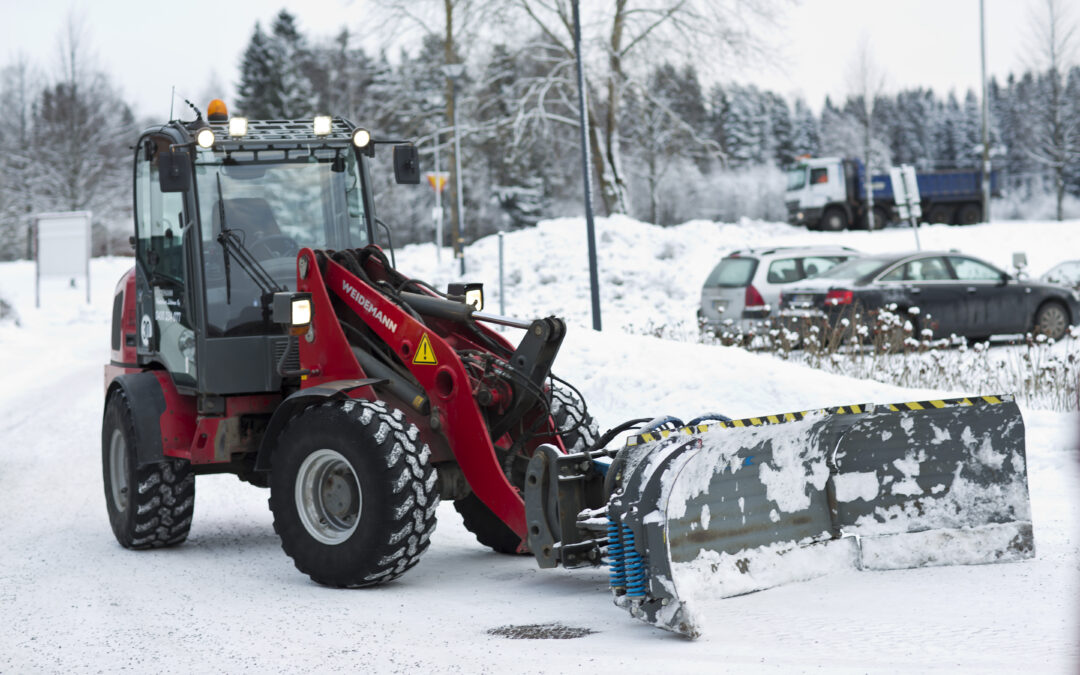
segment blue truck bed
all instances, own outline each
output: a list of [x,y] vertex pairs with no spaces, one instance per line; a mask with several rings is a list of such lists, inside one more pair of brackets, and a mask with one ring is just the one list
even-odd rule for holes
[[[940,202],[961,201],[976,201],[980,199],[981,191],[981,172],[974,170],[949,170],[951,171],[917,172],[916,176],[921,199]],[[875,200],[879,199],[892,201],[894,197],[890,174],[874,174],[873,179],[873,192]],[[865,195],[864,172],[861,162],[858,166],[858,195]],[[991,194],[998,194],[998,171],[992,171],[990,175]]]

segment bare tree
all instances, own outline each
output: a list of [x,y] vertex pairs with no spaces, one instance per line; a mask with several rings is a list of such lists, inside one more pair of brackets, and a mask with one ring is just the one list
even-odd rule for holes
[[[482,30],[500,17],[503,3],[493,0],[375,0],[375,4],[386,14],[386,25],[400,26],[402,21],[416,29],[423,35],[442,35],[445,65],[465,63],[469,47],[473,45]],[[457,201],[450,199],[452,240],[455,258],[461,253],[462,224]],[[453,126],[455,104],[459,103],[455,95],[454,84],[448,76],[444,90],[447,128]],[[457,194],[461,179],[451,170],[449,194]],[[457,166],[453,146],[448,144],[447,148],[449,167]],[[392,32],[396,40],[400,36],[400,29]],[[455,128],[454,135],[460,131]]]
[[1035,143],[1029,150],[1033,159],[1049,169],[1053,174],[1056,199],[1056,216],[1059,221],[1063,219],[1063,205],[1066,183],[1066,170],[1069,164],[1080,160],[1080,119],[1073,110],[1065,92],[1065,79],[1077,48],[1078,30],[1077,20],[1070,6],[1062,0],[1042,0],[1037,11],[1032,14],[1030,45],[1033,70],[1041,74],[1046,84],[1045,99],[1035,103]]
[[872,230],[885,224],[875,222],[875,217],[884,214],[875,214],[873,202],[872,171],[874,165],[872,153],[874,136],[873,131],[873,117],[876,98],[884,93],[886,77],[883,70],[874,57],[868,36],[864,34],[860,39],[848,68],[847,78],[849,91],[861,104],[857,119],[861,127],[867,210],[865,215],[867,228]]
[[[582,23],[583,52],[587,43],[599,47],[602,57],[590,65],[587,120],[593,168],[599,179],[600,191],[606,213],[625,212],[629,209],[620,151],[620,117],[624,92],[632,79],[642,79],[651,56],[661,51],[670,59],[681,57],[690,60],[707,53],[711,62],[762,56],[766,52],[760,29],[763,24],[772,24],[776,4],[761,0],[615,0],[611,3],[589,5]],[[518,6],[570,60],[575,58],[570,0],[517,0]]]
[[40,208],[60,210],[91,210],[94,217],[95,254],[104,252],[108,224],[130,213],[130,156],[128,148],[136,131],[133,115],[112,86],[107,76],[96,67],[81,18],[69,13],[59,40],[59,63],[53,82],[41,92],[34,123],[35,162],[41,170],[35,186]]
[[25,229],[35,208],[34,195],[37,167],[32,158],[32,109],[37,90],[33,83],[38,81],[38,75],[24,54],[18,54],[13,62],[0,71],[0,259],[22,258]]

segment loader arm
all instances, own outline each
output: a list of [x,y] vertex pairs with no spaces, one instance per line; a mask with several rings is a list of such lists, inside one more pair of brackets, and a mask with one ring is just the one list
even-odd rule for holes
[[[480,347],[467,335],[447,329],[446,319],[421,317],[416,311],[398,305],[383,292],[326,255],[304,248],[298,255],[298,290],[312,293],[313,306],[312,329],[300,342],[300,366],[307,371],[301,386],[307,388],[338,380],[372,375],[360,365],[342,327],[333,298],[353,312],[408,371],[423,391],[426,406],[412,400],[414,414],[424,413],[426,424],[418,424],[426,441],[437,435],[449,448],[452,457],[437,457],[439,443],[429,443],[433,452],[432,462],[455,460],[475,495],[518,536],[525,540],[526,528],[524,500],[516,487],[511,484],[496,453],[495,438],[474,396],[473,383],[457,349]],[[555,351],[542,349],[544,360],[532,370],[546,376]],[[512,354],[516,353],[502,337],[489,330],[483,337]],[[364,272],[373,275],[390,271],[376,269],[379,261],[372,261]],[[375,397],[369,386],[358,390],[360,396]],[[509,425],[503,423],[496,434],[501,438]],[[515,409],[519,419],[530,411]],[[471,331],[487,330],[472,323]],[[557,438],[543,437],[545,441],[559,443]]]

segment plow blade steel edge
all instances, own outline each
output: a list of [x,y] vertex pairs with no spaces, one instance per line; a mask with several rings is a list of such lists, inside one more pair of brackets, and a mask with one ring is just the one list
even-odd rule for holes
[[937,565],[993,563],[1033,557],[1034,547],[1027,485],[1023,421],[1012,400],[991,397],[905,404],[858,406],[714,425],[628,448],[620,492],[609,503],[609,514],[622,536],[616,547],[620,565],[633,565],[637,555],[645,575],[645,592],[624,591],[613,581],[617,602],[643,621],[696,638],[701,625],[693,613],[693,599],[729,597],[823,575],[838,569],[896,569]]

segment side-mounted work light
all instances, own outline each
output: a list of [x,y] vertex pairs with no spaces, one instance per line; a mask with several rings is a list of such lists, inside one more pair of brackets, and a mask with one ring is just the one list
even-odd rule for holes
[[312,307],[311,294],[307,292],[285,292],[274,293],[273,297],[271,318],[274,323],[283,324],[290,326],[290,333],[296,335],[306,333],[312,320]]

